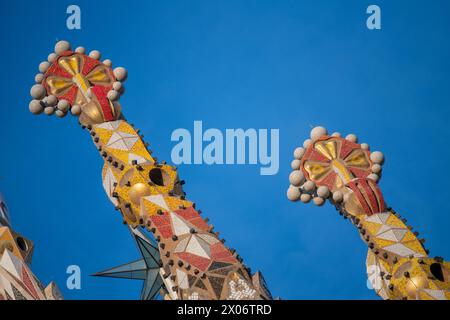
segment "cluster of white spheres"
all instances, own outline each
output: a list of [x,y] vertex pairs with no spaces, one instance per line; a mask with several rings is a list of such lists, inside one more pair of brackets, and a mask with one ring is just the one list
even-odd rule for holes
[[375,152],[370,153],[370,159],[373,163],[371,167],[371,169],[372,173],[368,176],[368,178],[376,182],[378,181],[381,175],[382,167],[383,162],[384,164],[384,156],[382,152],[378,151],[373,151]]
[[318,126],[313,128],[310,134],[310,138],[305,140],[302,147],[299,147],[294,150],[294,159],[291,163],[292,172],[289,177],[290,185],[287,192],[288,199],[292,201],[297,201],[299,200],[306,203],[312,200],[317,205],[321,206],[330,195],[328,188],[325,186],[321,186],[317,187],[313,181],[307,181],[303,173],[300,168],[302,158],[305,154],[306,150],[311,144],[327,134],[327,130],[323,127]]
[[123,93],[124,91],[124,87],[122,83],[122,82],[126,80],[127,76],[127,70],[122,67],[118,67],[113,70],[113,73],[116,79],[117,80],[113,83],[112,88],[107,94],[107,98],[112,101],[117,101]]
[[323,186],[318,186],[312,181],[307,181],[300,185],[299,186],[299,181],[303,180],[302,175],[297,172],[299,171],[294,171],[290,176],[290,180],[291,184],[287,191],[287,196],[289,200],[293,201],[297,201],[299,200],[304,203],[308,203],[312,200],[316,205],[321,206],[330,195],[329,187]]

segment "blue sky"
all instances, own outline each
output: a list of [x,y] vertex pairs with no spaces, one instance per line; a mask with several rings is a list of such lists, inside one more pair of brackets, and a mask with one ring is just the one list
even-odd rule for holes
[[[342,219],[329,204],[323,207],[288,202],[285,195],[293,149],[308,137],[311,126],[324,125],[331,131],[357,134],[360,140],[385,153],[386,159],[381,186],[388,204],[405,216],[427,241],[431,254],[450,257],[448,165],[450,161],[448,121],[450,116],[449,1],[264,1],[260,0],[222,1],[172,1],[5,1],[0,4],[2,95],[0,110],[0,190],[6,195],[15,229],[36,242],[33,271],[44,282],[57,281],[67,299],[137,299],[142,283],[125,280],[89,277],[92,273],[138,258],[138,252],[121,219],[108,200],[101,185],[101,159],[86,132],[81,130],[75,118],[37,117],[28,112],[29,93],[39,62],[46,59],[57,39],[68,39],[75,47],[81,45],[89,50],[98,49],[117,66],[125,66],[129,72],[125,95],[121,98],[124,114],[143,132],[159,159],[170,160],[172,131],[178,128],[193,129],[193,120],[202,120],[204,128],[274,128],[280,130],[280,170],[276,176],[260,176],[258,165],[230,166],[180,165],[180,175],[186,182],[185,191],[253,270],[262,270],[273,294],[288,299],[378,299],[366,286],[365,261],[367,249],[349,222]],[[366,7],[377,3],[382,9],[382,30],[371,31],[366,28]],[[80,5],[82,13],[82,30],[71,31],[66,28],[66,7],[71,4]],[[82,290],[66,289],[66,267],[72,264],[80,265],[82,272]]]

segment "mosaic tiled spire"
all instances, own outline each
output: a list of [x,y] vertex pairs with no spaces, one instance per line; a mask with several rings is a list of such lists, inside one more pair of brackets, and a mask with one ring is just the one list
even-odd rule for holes
[[293,170],[289,178],[291,184],[286,194],[291,201],[300,201],[306,203],[312,201],[317,205],[323,205],[327,199],[335,206],[339,213],[352,222],[369,248],[366,264],[369,280],[379,296],[385,299],[450,299],[450,264],[439,257],[432,258],[428,257],[428,251],[423,246],[423,240],[418,239],[418,233],[412,231],[412,227],[406,225],[406,219],[402,219],[398,213],[386,206],[382,193],[377,183],[381,176],[381,167],[384,161],[384,156],[380,151],[371,152],[368,144],[357,144],[357,138],[353,133],[343,138],[338,132],[328,136],[326,129],[322,127],[317,127],[311,130],[311,137],[304,142],[303,147],[296,148],[291,166]]
[[11,229],[9,218],[8,209],[2,196],[0,193],[0,300],[58,300],[63,298],[56,285],[52,281],[45,289],[37,279],[33,274],[30,268],[33,251],[33,243],[18,233]]
[[124,89],[123,84],[127,75],[126,69],[120,67],[112,69],[110,60],[100,61],[100,53],[95,50],[86,55],[84,48],[80,47],[72,51],[69,42],[61,41],[55,45],[55,52],[49,55],[48,59],[39,65],[40,73],[35,76],[36,83],[31,90],[32,100],[29,106],[31,112],[35,114],[43,113],[63,117],[69,112],[78,117],[82,127],[88,130],[98,151],[104,160],[103,183],[107,195],[117,210],[121,212],[125,223],[133,228],[144,227],[153,234],[157,242],[160,255],[159,266],[167,299],[271,299],[270,294],[266,287],[262,275],[258,272],[252,276],[238,255],[224,245],[224,241],[208,222],[202,218],[194,203],[186,198],[182,188],[183,182],[179,179],[176,168],[163,162],[159,162],[151,154],[139,131],[126,121],[121,112],[121,107],[118,100]]

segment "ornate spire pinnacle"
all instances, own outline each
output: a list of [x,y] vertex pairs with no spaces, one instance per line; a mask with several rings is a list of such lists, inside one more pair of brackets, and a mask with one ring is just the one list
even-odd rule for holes
[[79,47],[72,51],[70,44],[66,41],[60,41],[56,43],[54,52],[49,55],[47,60],[39,64],[39,72],[35,77],[36,84],[32,86],[30,93],[33,99],[29,105],[29,110],[35,114],[44,113],[48,115],[55,114],[59,117],[64,117],[70,112],[75,116],[79,116],[80,122],[86,125],[100,123],[119,119],[121,115],[119,99],[124,90],[123,82],[127,79],[127,72],[124,68],[118,67],[113,70],[111,60],[107,59],[100,62],[100,51],[94,50],[86,56],[84,47]]
[[[109,199],[122,216],[123,222],[133,228],[144,227],[153,234],[157,242],[161,260],[160,271],[167,294],[165,298],[178,299],[271,299],[260,272],[254,277],[237,254],[225,246],[223,241],[196,209],[195,203],[187,199],[182,187],[176,168],[156,159],[152,154],[140,133],[121,116],[120,107],[117,101],[123,90],[122,82],[126,79],[126,70],[122,68],[111,69],[111,62],[107,60],[99,62],[100,55],[98,51],[93,51],[86,57],[84,49],[78,48],[72,52],[69,43],[62,41],[56,44],[55,51],[39,68],[41,72],[36,78],[37,84],[30,91],[34,99],[30,104],[30,111],[37,114],[42,113],[64,116],[70,110],[72,114],[78,115],[83,128],[87,129],[104,162],[102,174],[104,188]],[[143,294],[144,298],[153,297],[155,283],[159,284],[154,265],[143,265],[142,261],[125,265],[126,270],[140,273],[140,278],[152,276],[145,284],[149,290]],[[118,267],[101,274],[117,275]],[[144,243],[142,237],[135,238],[139,244],[145,244],[150,249],[149,242]]]
[[32,242],[10,228],[8,217],[8,212],[6,204],[0,193],[0,300],[57,300],[63,298],[56,285],[52,281],[45,289],[33,274],[30,268],[34,246]]
[[393,209],[387,208],[381,191],[377,183],[381,177],[381,167],[384,161],[384,155],[378,151],[371,152],[368,143],[358,144],[356,135],[350,134],[343,139],[339,133],[328,134],[326,129],[322,127],[312,128],[310,139],[305,140],[302,147],[296,148],[291,166],[293,170],[289,177],[290,185],[287,192],[288,200],[307,203],[312,199],[316,205],[323,205],[327,199],[342,215],[350,220],[358,230],[362,239],[369,247],[366,263],[369,280],[378,295],[385,299],[450,299],[450,263],[428,257],[428,251],[423,246],[423,242],[417,238],[417,234],[411,231],[412,227],[405,225],[406,220],[401,218]]

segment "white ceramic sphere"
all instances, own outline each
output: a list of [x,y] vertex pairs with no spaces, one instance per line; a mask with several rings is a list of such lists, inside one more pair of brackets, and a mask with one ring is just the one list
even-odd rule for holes
[[333,132],[331,136],[336,137],[341,137],[341,134],[338,132],[334,132],[334,134]]
[[121,82],[117,81],[115,81],[112,86],[114,90],[118,91],[122,89],[123,86]]
[[44,74],[40,73],[36,74],[35,78],[35,82],[39,84],[42,83],[42,82],[44,78]]
[[93,59],[99,60],[101,57],[101,53],[97,50],[93,50],[89,53],[89,57]]
[[29,104],[29,108],[30,112],[37,115],[37,114],[41,114],[44,110],[44,107],[41,105],[39,100],[31,100]]
[[103,64],[109,67],[113,66],[112,65],[112,61],[109,59],[105,59],[103,62]]
[[45,102],[47,106],[52,106],[52,107],[56,105],[58,102],[58,101],[57,97],[53,95],[50,95],[45,98]]
[[46,94],[46,90],[44,86],[40,84],[37,84],[33,85],[30,91],[30,95],[35,99],[37,99],[39,100],[44,98]]
[[45,107],[44,109],[44,113],[47,115],[51,115],[55,112],[55,108],[53,107]]
[[55,111],[56,116],[59,116],[57,117],[62,118],[66,116],[67,114],[67,113],[62,111],[58,109],[58,110]]
[[371,168],[372,172],[376,174],[380,173],[382,168],[380,164],[374,163],[376,164],[373,164]]
[[121,67],[118,67],[113,70],[114,75],[118,81],[125,81],[127,77],[127,70],[125,68]]
[[343,193],[340,191],[335,191],[332,196],[334,202],[339,203],[343,201]]
[[114,90],[110,90],[107,94],[107,98],[112,101],[114,101],[118,100],[120,95],[119,94],[118,92]]
[[314,182],[312,181],[306,181],[303,186],[304,190],[310,192],[314,190],[315,188],[316,187]]
[[294,150],[294,158],[297,159],[301,159],[303,156],[305,152],[305,149],[301,147],[299,147]]
[[354,134],[348,134],[345,138],[347,140],[355,143],[359,140],[357,140],[357,136]]
[[80,46],[76,48],[75,51],[77,53],[81,54],[85,54],[86,51],[84,47]]
[[292,186],[290,186],[287,191],[287,196],[290,201],[298,201],[300,198],[301,194],[299,188]]
[[51,53],[49,54],[47,59],[49,63],[53,63],[57,58],[59,56],[55,53]]
[[375,151],[371,153],[370,156],[371,161],[378,164],[382,164],[384,161],[384,156],[382,152],[378,151]]
[[329,197],[330,192],[328,188],[329,187],[323,186],[319,186],[317,189],[317,193],[319,197],[321,197],[325,199]]
[[299,186],[304,182],[305,178],[303,172],[300,170],[296,170],[292,172],[291,173],[289,176],[289,180],[291,184],[295,186]]
[[303,144],[303,146],[305,149],[309,147],[309,146],[312,142],[312,140],[310,139],[306,139]]
[[82,111],[80,106],[78,105],[73,105],[70,110],[71,110],[71,114],[75,116],[79,116],[81,114],[81,110]]
[[297,159],[295,159],[291,162],[291,166],[292,170],[296,170],[300,169],[301,161]]
[[39,70],[41,73],[45,73],[48,69],[50,67],[50,63],[48,61],[44,61],[39,64]]
[[61,55],[62,53],[71,49],[70,43],[68,41],[62,40],[60,41],[58,41],[55,45],[55,50],[54,50],[57,55]]
[[60,100],[57,105],[58,110],[65,112],[67,112],[68,111],[70,107],[70,103],[66,100],[62,99],[64,100]]
[[377,174],[373,173],[371,175],[370,173],[367,177],[367,178],[372,180],[376,182],[379,180],[379,176]]
[[308,203],[311,199],[312,198],[310,194],[302,193],[304,194],[301,194],[300,198],[301,202],[306,203]]
[[325,201],[324,198],[320,197],[314,197],[313,200],[314,204],[318,206],[322,206],[323,205]]
[[311,130],[310,135],[311,139],[314,141],[325,135],[327,135],[327,131],[326,128],[320,126],[316,126],[318,127],[315,127]]

